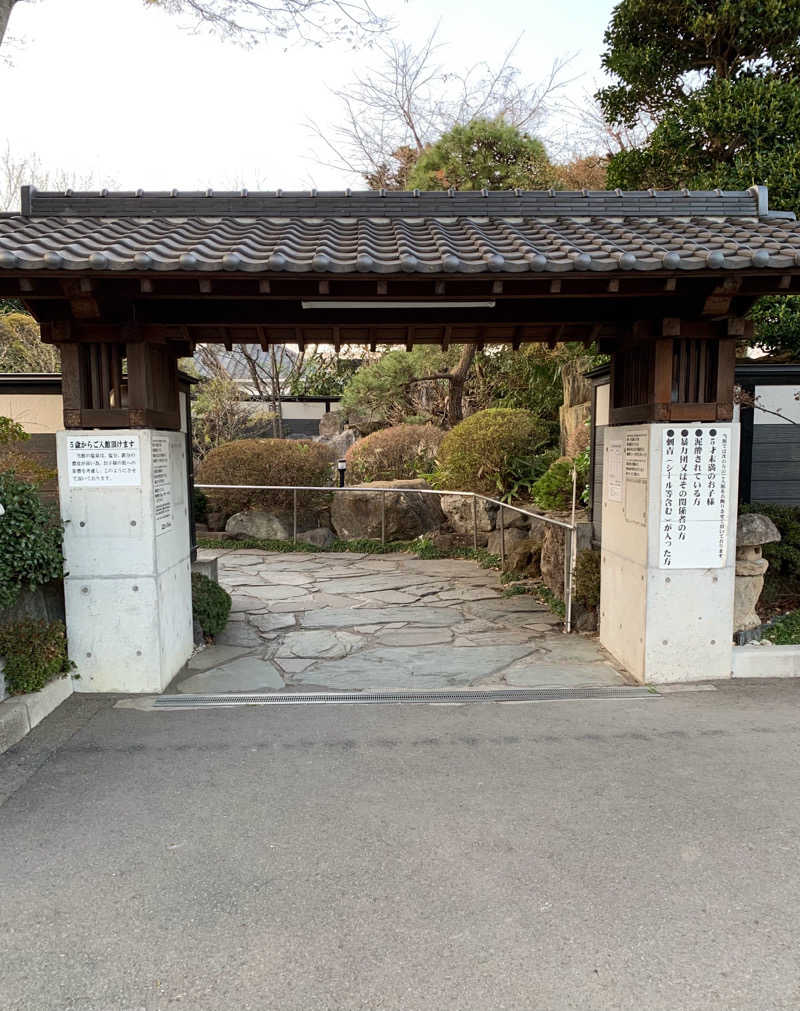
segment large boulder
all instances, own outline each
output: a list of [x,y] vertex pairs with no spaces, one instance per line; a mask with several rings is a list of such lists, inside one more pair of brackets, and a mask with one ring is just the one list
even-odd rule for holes
[[321,527],[309,530],[298,533],[297,540],[301,542],[314,545],[323,548],[328,547],[335,542],[335,537],[332,531],[326,527]]
[[502,550],[507,556],[509,552],[520,543],[528,539],[528,531],[515,527],[509,527],[501,531],[500,529],[494,531],[488,535],[487,546],[489,552],[493,554],[500,555]]
[[[387,541],[409,540],[428,532],[436,530],[442,525],[444,518],[437,495],[415,493],[414,489],[428,490],[430,486],[423,480],[370,481],[358,487],[387,490],[385,497],[385,537]],[[332,524],[338,536],[345,540],[364,538],[379,539],[381,535],[381,495],[373,492],[361,494],[355,491],[335,494],[331,511]],[[400,492],[392,489],[413,489]]]
[[[473,496],[459,495],[444,495],[440,497],[441,507],[448,523],[455,533],[470,537],[474,535],[473,504]],[[484,546],[487,542],[489,533],[495,528],[495,523],[498,507],[479,498],[475,500],[475,517],[477,521],[478,535],[478,543]]]
[[262,510],[250,510],[237,513],[230,517],[225,528],[227,533],[241,537],[270,540],[289,541],[292,537],[293,523],[291,514],[282,512],[269,512]]
[[[541,573],[543,583],[560,599],[564,600],[564,571],[566,532],[564,528],[547,523],[542,534]],[[582,511],[576,513],[576,539],[575,552],[577,553],[591,546],[592,524],[587,521],[586,513]],[[569,524],[571,518],[571,511],[554,512],[546,514],[552,518]]]
[[319,434],[322,439],[329,440],[337,436],[344,430],[346,423],[346,419],[344,413],[340,411],[328,411],[319,419]]

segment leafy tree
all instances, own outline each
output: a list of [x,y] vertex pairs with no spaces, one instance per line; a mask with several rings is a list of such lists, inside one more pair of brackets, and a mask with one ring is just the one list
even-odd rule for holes
[[42,343],[38,325],[33,317],[27,313],[13,310],[4,313],[0,308],[0,372],[19,373],[56,373],[61,371],[60,355],[56,347]]
[[605,37],[606,49],[601,62],[614,81],[596,95],[608,122],[630,128],[643,123],[651,129],[644,144],[612,155],[608,169],[608,187],[633,188],[649,187],[744,188],[758,182],[770,186],[773,205],[792,208],[800,204],[800,92],[796,86],[800,63],[800,5],[794,0],[645,0],[623,0],[614,9]]
[[356,411],[368,420],[382,424],[398,424],[411,417],[435,420],[441,423],[447,415],[447,394],[445,372],[456,365],[462,349],[454,347],[445,352],[434,346],[418,345],[409,352],[396,350],[387,352],[373,362],[359,369],[344,389],[342,396],[342,408],[346,411]]
[[770,296],[757,300],[749,315],[754,321],[755,338],[754,343],[767,353],[800,360],[800,296]]
[[343,358],[339,355],[324,354],[317,349],[310,354],[306,355],[301,369],[293,369],[289,379],[289,392],[291,396],[322,396],[339,397],[361,364],[361,359]]
[[501,190],[517,188],[538,189],[550,187],[554,180],[554,172],[542,143],[524,132],[500,120],[476,119],[466,125],[456,125],[421,155],[408,177],[408,188],[417,188],[425,190],[454,188],[460,190],[479,190],[483,188]]

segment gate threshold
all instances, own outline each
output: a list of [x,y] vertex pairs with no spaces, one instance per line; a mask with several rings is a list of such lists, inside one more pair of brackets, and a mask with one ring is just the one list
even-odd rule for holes
[[648,686],[595,686],[591,687],[554,687],[436,692],[300,692],[233,694],[179,694],[158,696],[152,699],[151,709],[196,709],[222,707],[303,705],[348,704],[364,705],[387,704],[457,704],[491,702],[537,702],[544,701],[635,700],[656,699],[661,696]]

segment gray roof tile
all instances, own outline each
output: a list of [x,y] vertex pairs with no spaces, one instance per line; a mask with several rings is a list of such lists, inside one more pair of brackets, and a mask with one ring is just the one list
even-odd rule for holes
[[763,191],[754,189],[746,192],[622,193],[436,193],[283,194],[217,195],[191,194],[27,194],[22,215],[0,215],[0,270],[308,272],[329,273],[446,273],[687,270],[711,269],[786,268],[800,265],[800,227],[791,215],[770,214]]

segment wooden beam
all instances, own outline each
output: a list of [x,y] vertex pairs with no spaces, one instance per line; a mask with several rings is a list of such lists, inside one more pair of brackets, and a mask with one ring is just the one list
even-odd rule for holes
[[560,294],[562,290],[562,283],[560,279],[555,279],[550,282],[549,288],[550,294]]
[[740,277],[725,277],[722,282],[715,287],[705,300],[702,315],[715,317],[724,316],[729,313],[733,299],[739,291],[742,283]]
[[436,295],[444,295],[446,292],[446,286],[444,281],[440,280],[435,282],[434,290]]
[[140,281],[140,289],[141,293],[145,294],[149,294],[153,293],[154,289],[153,281],[147,278],[141,278]]
[[376,284],[376,293],[380,296],[384,296],[388,294],[388,282],[385,280],[379,280]]
[[258,288],[259,294],[271,294],[271,282],[266,279],[261,279],[258,283]]
[[321,280],[318,284],[318,293],[321,295],[330,295],[330,282],[326,280]]
[[608,281],[607,290],[610,293],[618,293],[620,289],[620,284],[619,279],[614,278]]
[[199,289],[200,292],[206,294],[211,293],[212,289],[212,284],[211,280],[207,279],[200,279],[198,283]]
[[492,295],[499,295],[503,294],[504,286],[502,280],[495,280],[492,284]]

